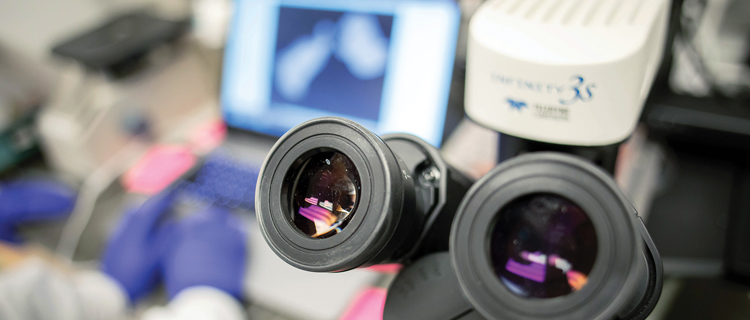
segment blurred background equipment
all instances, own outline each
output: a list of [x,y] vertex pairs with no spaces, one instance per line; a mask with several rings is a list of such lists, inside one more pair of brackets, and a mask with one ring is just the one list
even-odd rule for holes
[[211,74],[197,49],[189,42],[180,40],[188,27],[185,21],[169,21],[160,19],[146,13],[137,11],[117,16],[98,27],[54,47],[54,54],[69,59],[54,94],[40,116],[39,129],[44,138],[45,155],[55,169],[81,180],[112,157],[128,143],[137,138],[148,140],[162,140],[182,134],[196,122],[218,116],[215,109],[215,93],[210,82]]
[[750,101],[747,94],[749,77],[748,66],[750,27],[745,17],[750,13],[750,7],[746,1],[720,0],[679,0],[674,2],[671,29],[673,46],[662,68],[661,75],[645,109],[641,119],[647,130],[649,140],[656,142],[664,152],[663,171],[651,209],[649,227],[664,257],[665,273],[683,277],[725,277],[736,282],[750,284],[750,237],[750,208],[747,201],[750,191],[747,187],[750,143]]
[[681,5],[679,18],[675,22],[676,30],[674,48],[673,70],[669,78],[671,88],[678,93],[701,97],[718,95],[747,100],[750,96],[750,30],[748,29],[747,14],[750,10],[750,5],[747,1],[735,0],[682,0],[674,3]]
[[45,70],[35,65],[33,61],[0,41],[0,173],[11,166],[32,156],[38,152],[38,141],[35,123],[39,108],[49,95],[51,85]]
[[[241,289],[246,267],[247,244],[244,224],[239,223],[228,211],[204,210],[184,219],[176,220],[171,207],[175,192],[171,189],[149,199],[124,213],[104,252],[100,271],[71,264],[41,248],[34,249],[19,242],[12,247],[0,242],[0,314],[3,318],[22,319],[55,319],[110,320],[121,319],[131,313],[127,306],[137,304],[151,293],[162,279],[169,292],[170,302],[164,307],[149,307],[140,318],[147,320],[170,319],[242,319],[244,314],[240,301],[244,298]],[[39,222],[60,219],[68,213],[72,205],[70,190],[51,181],[21,182],[6,183],[0,191],[4,206],[0,207],[3,231],[8,223]]]

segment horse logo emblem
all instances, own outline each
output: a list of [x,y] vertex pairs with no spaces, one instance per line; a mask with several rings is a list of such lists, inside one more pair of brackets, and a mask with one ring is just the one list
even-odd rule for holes
[[526,103],[522,101],[518,101],[508,98],[507,101],[512,109],[516,109],[520,111],[521,111],[522,108],[527,107],[527,105]]

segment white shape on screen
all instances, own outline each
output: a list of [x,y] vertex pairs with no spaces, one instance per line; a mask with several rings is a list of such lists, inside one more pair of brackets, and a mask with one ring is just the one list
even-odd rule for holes
[[341,17],[338,23],[339,32],[338,45],[336,52],[336,57],[345,64],[352,75],[361,80],[369,80],[382,76],[385,70],[387,54],[387,38],[384,36],[376,17],[372,15],[355,14],[347,13]]
[[307,94],[311,83],[323,70],[328,63],[334,48],[334,40],[336,29],[334,23],[329,20],[320,20],[315,26],[312,35],[306,35],[294,40],[290,45],[283,49],[279,57],[276,69],[276,84],[279,91],[286,99],[293,101],[298,101],[304,98]]
[[388,39],[384,35],[376,17],[371,15],[346,13],[335,24],[329,20],[320,20],[314,27],[312,35],[304,35],[294,40],[280,52],[276,67],[276,85],[280,94],[285,98],[291,101],[300,101],[308,95],[310,85],[325,68],[334,52],[337,59],[346,65],[349,72],[355,77],[361,80],[369,80],[382,76],[386,67]]

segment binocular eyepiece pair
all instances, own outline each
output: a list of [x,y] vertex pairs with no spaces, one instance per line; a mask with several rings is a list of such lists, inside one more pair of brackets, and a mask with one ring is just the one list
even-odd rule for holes
[[275,144],[262,167],[256,193],[256,212],[264,237],[274,252],[287,263],[303,270],[319,272],[337,272],[384,263],[400,262],[406,265],[390,286],[383,319],[643,319],[651,312],[660,294],[662,279],[661,260],[640,218],[609,176],[595,165],[573,156],[559,153],[530,153],[505,161],[472,185],[469,180],[445,163],[436,148],[414,136],[402,134],[385,135],[381,138],[354,122],[339,118],[319,118],[294,127]]

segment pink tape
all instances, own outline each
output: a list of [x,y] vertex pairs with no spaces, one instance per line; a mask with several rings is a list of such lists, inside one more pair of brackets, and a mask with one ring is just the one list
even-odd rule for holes
[[382,273],[390,274],[394,274],[399,272],[403,266],[401,264],[395,263],[391,263],[393,264],[381,264],[375,265],[365,268],[365,270],[367,270]]
[[187,147],[179,146],[158,145],[152,147],[135,165],[126,172],[122,178],[122,183],[126,191],[133,193],[140,193],[150,195],[156,194],[168,186],[196,164],[197,159]]
[[383,288],[368,288],[357,295],[353,302],[339,320],[382,320],[385,303],[386,300],[387,290]]

